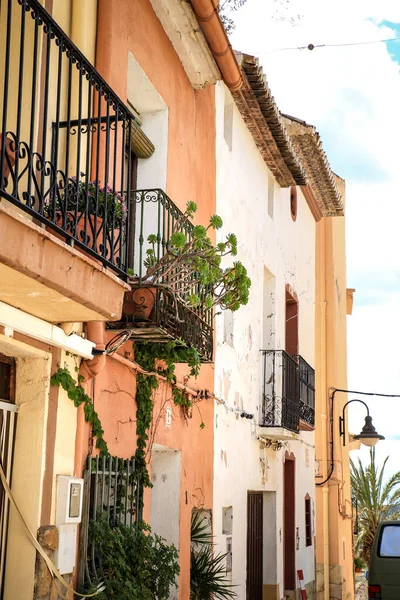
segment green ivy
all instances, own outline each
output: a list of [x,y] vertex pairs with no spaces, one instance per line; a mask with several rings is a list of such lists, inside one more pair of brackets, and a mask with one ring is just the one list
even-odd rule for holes
[[[167,382],[172,385],[172,397],[175,405],[186,409],[191,407],[192,403],[176,385],[175,363],[187,363],[189,367],[189,376],[197,378],[201,364],[199,355],[194,348],[185,346],[182,340],[172,340],[164,345],[146,342],[134,344],[136,362],[146,371],[155,372],[166,378]],[[153,407],[152,394],[159,386],[159,380],[156,376],[139,373],[137,377],[137,384],[136,401],[137,405],[136,422],[137,445],[135,455],[136,466],[135,475],[142,482],[145,487],[151,487],[151,482],[149,477],[145,458],[148,440],[148,433],[151,425],[153,414]],[[60,367],[51,378],[51,385],[63,388],[76,407],[84,404],[85,421],[92,425],[92,431],[96,439],[96,446],[100,451],[100,455],[109,455],[108,448],[103,436],[104,432],[101,422],[90,398],[80,384],[84,379],[79,373],[76,366],[78,382],[74,379],[67,367]],[[158,360],[165,362],[165,368],[156,367]],[[203,421],[199,427],[204,428]]]
[[[189,375],[196,378],[199,373],[201,364],[199,355],[194,348],[185,346],[182,340],[173,340],[164,345],[147,342],[134,344],[135,356],[135,361],[144,369],[151,372],[155,371],[166,379],[172,386],[172,396],[174,404],[182,408],[190,408],[193,404],[176,385],[175,363],[187,363],[189,367]],[[135,455],[136,468],[145,486],[150,487],[151,485],[145,458],[149,432],[153,414],[153,407],[152,394],[159,386],[159,380],[155,375],[137,374],[137,391],[136,395],[137,407],[136,421],[137,447]],[[165,368],[156,367],[158,361],[165,362]],[[204,422],[199,426],[204,429]]]
[[[79,407],[82,403],[84,406],[85,421],[91,424],[93,434],[96,438],[96,446],[100,451],[100,455],[109,455],[108,448],[103,436],[104,432],[98,414],[94,409],[93,403],[91,399],[86,393],[84,389],[80,384],[85,378],[78,373],[77,375],[78,383],[72,376],[67,366],[58,369],[51,378],[50,382],[52,386],[60,386],[66,391],[68,396],[73,402],[75,407]],[[76,366],[77,373],[78,370]]]

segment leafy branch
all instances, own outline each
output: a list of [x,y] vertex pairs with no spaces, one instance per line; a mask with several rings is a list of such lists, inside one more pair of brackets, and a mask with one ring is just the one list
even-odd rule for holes
[[76,408],[83,404],[84,410],[85,420],[92,425],[92,432],[94,437],[96,437],[96,446],[100,451],[100,455],[109,455],[108,448],[103,436],[104,432],[98,414],[94,409],[93,403],[91,399],[86,393],[84,389],[80,384],[85,378],[78,373],[77,375],[78,383],[72,376],[67,366],[60,368],[53,374],[50,380],[51,386],[61,386],[67,392],[68,398],[72,400]]
[[156,249],[158,238],[156,234],[149,235],[147,240],[150,246],[146,253],[144,264],[147,270],[143,280],[145,284],[157,284],[170,290],[186,304],[192,307],[202,306],[207,309],[217,306],[223,309],[236,310],[248,302],[251,281],[247,275],[247,271],[240,261],[235,261],[232,266],[226,268],[222,267],[223,257],[237,255],[237,239],[235,234],[231,233],[227,235],[225,241],[219,243],[214,246],[209,236],[210,230],[219,230],[223,224],[221,217],[217,215],[211,216],[208,226],[195,225],[189,237],[185,231],[187,227],[187,220],[193,218],[197,210],[197,205],[193,202],[187,202],[186,211],[176,219],[173,231],[167,243],[165,251],[161,258],[157,258]]

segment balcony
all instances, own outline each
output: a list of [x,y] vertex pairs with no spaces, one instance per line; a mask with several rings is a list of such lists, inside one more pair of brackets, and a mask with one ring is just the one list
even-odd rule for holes
[[2,0],[0,14],[0,220],[0,275],[6,287],[12,278],[12,285],[0,292],[0,299],[48,320],[111,320],[120,316],[128,266],[128,258],[132,250],[130,192],[132,185],[133,170],[129,149],[139,126],[134,116],[50,16],[37,0]]
[[186,344],[195,347],[204,362],[211,361],[213,352],[213,310],[205,308],[201,301],[197,308],[190,307],[189,296],[195,293],[201,300],[207,293],[207,287],[192,283],[194,279],[193,270],[181,268],[178,278],[176,271],[165,273],[154,285],[146,276],[146,264],[147,251],[150,247],[148,235],[155,235],[154,251],[157,259],[161,259],[168,250],[168,243],[173,232],[183,232],[188,240],[192,239],[193,225],[161,189],[137,190],[131,196],[131,208],[135,207],[134,211],[133,228],[135,233],[132,251],[134,276],[130,280],[132,291],[126,294],[120,322],[110,323],[109,327],[115,329],[129,329],[134,340],[147,340],[155,342],[164,343],[171,339],[180,339]]
[[[314,408],[315,396],[315,373],[311,366],[300,356],[292,356],[282,350],[262,350],[264,379],[263,401],[260,427],[269,429],[268,436],[282,438],[290,438],[301,429],[310,430],[314,428],[315,416]],[[264,430],[263,435],[267,435]]]

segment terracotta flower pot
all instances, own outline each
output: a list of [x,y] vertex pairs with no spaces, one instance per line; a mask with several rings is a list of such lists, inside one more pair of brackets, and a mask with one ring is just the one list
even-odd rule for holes
[[[91,219],[94,226],[94,215],[90,215],[86,221],[86,231],[85,228],[85,218],[81,213],[77,212],[77,223],[75,227],[75,211],[68,211],[67,216],[67,222],[63,224],[61,211],[56,214],[55,224],[72,234],[80,241],[96,252],[100,255],[102,254],[102,248],[104,241],[102,226],[103,226],[103,218],[97,217],[96,221],[96,228],[97,234],[96,245],[93,247],[93,233],[91,225],[88,221]],[[46,228],[57,238],[65,242],[65,237],[62,235],[56,232],[50,227]],[[107,247],[106,257],[111,258],[111,250],[108,238],[106,241],[106,249]],[[117,248],[114,252],[114,262],[120,256],[120,248]],[[119,229],[114,229],[114,239],[116,239],[119,234]],[[92,259],[93,257],[88,253],[81,251]]]
[[156,298],[157,290],[155,287],[142,285],[136,287],[133,283],[133,289],[125,294],[123,310],[123,315],[130,320],[139,321],[150,321]]

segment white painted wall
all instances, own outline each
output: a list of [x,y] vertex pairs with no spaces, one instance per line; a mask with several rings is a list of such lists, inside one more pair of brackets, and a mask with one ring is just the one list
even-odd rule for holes
[[[276,548],[276,561],[269,561],[269,549],[265,557],[264,583],[280,583],[280,593],[283,597],[283,463],[285,451],[294,452],[296,459],[296,525],[299,529],[300,541],[296,556],[296,568],[303,568],[306,582],[314,580],[314,546],[305,548],[304,496],[308,493],[314,500],[314,433],[303,432],[285,448],[279,451],[261,449],[256,433],[262,397],[262,372],[260,354],[262,348],[285,349],[285,287],[288,283],[297,294],[299,302],[299,352],[313,367],[314,363],[315,221],[302,194],[298,188],[298,213],[296,222],[291,218],[289,189],[280,189],[261,157],[235,105],[232,118],[228,119],[225,107],[232,102],[222,83],[216,88],[217,149],[217,213],[223,218],[224,227],[218,234],[222,237],[232,231],[237,235],[239,244],[238,257],[246,267],[252,282],[249,304],[231,316],[221,315],[216,318],[215,393],[230,407],[254,414],[254,420],[244,419],[222,405],[217,405],[215,414],[214,491],[214,536],[222,551],[226,546],[226,536],[222,534],[222,507],[233,505],[233,569],[232,578],[239,600],[246,600],[246,584],[247,491],[265,491],[264,513],[272,518],[271,493],[275,493],[276,521],[265,529],[265,535],[273,535],[270,548]],[[271,188],[275,193],[272,207]],[[231,121],[232,131],[228,130]]]

